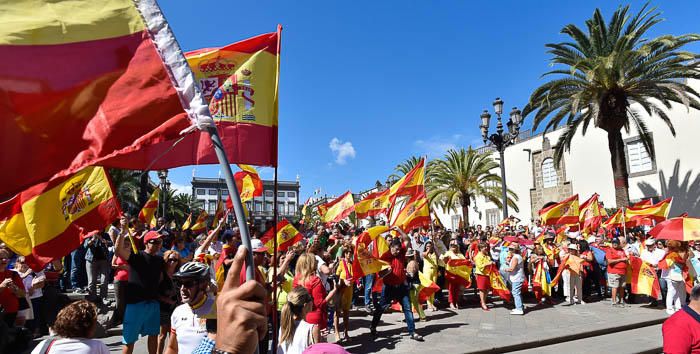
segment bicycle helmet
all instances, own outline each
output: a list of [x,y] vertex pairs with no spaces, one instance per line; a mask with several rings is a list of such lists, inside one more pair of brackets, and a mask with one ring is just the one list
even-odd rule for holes
[[187,262],[180,267],[178,271],[173,274],[173,278],[191,278],[204,279],[210,277],[209,270],[209,266],[203,263],[199,262]]

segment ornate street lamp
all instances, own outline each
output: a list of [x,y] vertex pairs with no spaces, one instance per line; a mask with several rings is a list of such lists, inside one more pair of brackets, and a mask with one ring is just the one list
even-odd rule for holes
[[169,190],[170,183],[171,182],[167,181],[168,171],[167,169],[163,170],[158,170],[157,173],[158,177],[160,181],[160,187],[161,191],[160,196],[162,208],[162,216],[165,220],[166,212],[166,206],[165,193],[168,188]]
[[500,157],[500,161],[502,184],[502,193],[503,215],[504,219],[508,217],[507,191],[504,154],[505,148],[515,143],[517,139],[522,122],[522,118],[521,111],[514,106],[510,113],[510,118],[507,124],[508,132],[504,132],[501,116],[503,112],[503,102],[500,98],[496,98],[493,103],[494,110],[497,116],[497,124],[495,133],[489,135],[489,125],[491,116],[486,109],[480,116],[481,123],[480,127],[484,144],[488,141],[494,146],[499,153]]

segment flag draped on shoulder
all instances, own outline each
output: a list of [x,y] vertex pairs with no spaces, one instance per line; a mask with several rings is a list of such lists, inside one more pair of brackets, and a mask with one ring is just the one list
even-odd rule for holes
[[[277,248],[278,252],[283,252],[301,240],[304,236],[286,219],[284,219],[277,224]],[[273,254],[274,252],[274,228],[270,228],[261,238],[261,241],[267,248],[268,253]]]
[[418,287],[418,299],[421,304],[429,299],[428,298],[437,292],[440,291],[440,287],[428,277],[421,272],[418,272],[419,279],[420,283]]
[[667,219],[671,204],[673,198],[668,198],[656,204],[638,207],[632,207],[625,210],[625,218],[626,226],[630,227],[632,226],[647,225],[651,225],[652,221],[657,222],[663,221]]
[[362,219],[375,216],[381,214],[386,214],[390,205],[389,192],[391,190],[387,189],[383,191],[374,192],[369,194],[355,205],[355,211],[358,219]]
[[240,171],[235,173],[234,177],[238,191],[239,191],[242,203],[251,200],[255,197],[262,196],[263,190],[263,184],[256,170],[252,166],[239,164]]
[[323,205],[323,208],[325,211],[322,216],[322,220],[325,224],[329,224],[336,223],[340,221],[349,215],[354,211],[354,202],[353,197],[350,191],[347,192],[330,202]]
[[656,272],[652,266],[645,262],[639,257],[632,256],[630,257],[631,279],[631,290],[633,294],[641,294],[649,296],[654,299],[657,299],[661,293],[660,285],[657,277]]
[[381,237],[381,234],[388,232],[389,228],[386,226],[375,226],[368,229],[359,236],[356,242],[354,253],[353,270],[353,275],[356,279],[365,275],[374,274],[389,267],[389,264],[375,256],[369,247],[372,242]]
[[473,265],[469,260],[463,259],[451,259],[446,262],[445,267],[445,278],[454,283],[456,283],[468,288],[471,286],[471,276]]
[[540,210],[539,215],[541,220],[544,225],[569,224],[579,223],[579,207],[578,194],[575,195],[555,204],[549,206]]
[[156,227],[156,220],[155,216],[158,209],[160,189],[156,187],[153,192],[147,201],[142,208],[138,215],[138,220],[142,223],[148,223],[151,228]]
[[[24,191],[7,201],[0,204],[0,240],[16,253],[30,258],[63,257],[78,247],[85,236],[95,231],[100,231],[118,218],[121,211],[108,175],[102,167],[88,167],[72,175],[34,186]],[[33,263],[40,269],[46,262],[39,262],[39,264]]]
[[545,262],[547,262],[543,259],[537,262],[534,273],[532,277],[532,283],[533,289],[541,291],[542,294],[546,296],[551,296],[551,290],[552,286],[549,272],[545,268]]
[[183,55],[155,0],[112,0],[107,2],[88,0],[57,1],[41,0],[16,0],[1,2],[0,51],[3,57],[0,72],[0,139],[3,150],[0,165],[4,171],[31,171],[31,173],[5,173],[0,176],[0,195],[13,195],[33,185],[71,174],[91,165],[140,169],[158,169],[145,167],[158,155],[143,156],[142,152],[153,149],[163,152],[172,145],[166,142],[179,138],[179,132],[194,124],[201,126],[212,125],[213,121],[206,111],[206,104]]

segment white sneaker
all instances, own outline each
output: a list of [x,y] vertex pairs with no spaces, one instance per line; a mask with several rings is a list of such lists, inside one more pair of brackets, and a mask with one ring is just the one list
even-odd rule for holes
[[519,309],[515,309],[510,312],[510,315],[524,315],[524,311]]
[[670,309],[666,309],[666,313],[669,315],[673,315],[675,312],[674,310]]

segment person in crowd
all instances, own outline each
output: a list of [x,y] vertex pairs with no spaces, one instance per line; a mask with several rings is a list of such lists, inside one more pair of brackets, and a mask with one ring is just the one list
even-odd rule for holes
[[582,239],[577,242],[579,250],[579,254],[583,261],[582,263],[583,269],[581,273],[583,290],[583,301],[590,301],[593,286],[596,284],[595,279],[597,274],[596,271],[596,261],[593,252],[590,248],[588,241]]
[[667,285],[666,304],[666,312],[671,315],[680,310],[682,306],[686,304],[686,294],[684,277],[683,272],[687,269],[688,253],[687,246],[676,240],[669,240],[666,245],[667,247],[667,253],[665,257],[659,265],[662,269],[661,277],[666,280]]
[[170,316],[171,326],[171,334],[165,354],[192,353],[199,344],[207,335],[206,318],[213,314],[215,298],[209,291],[211,287],[209,266],[200,262],[186,262],[172,275],[179,291],[182,304],[176,307]]
[[160,306],[158,301],[159,293],[159,285],[163,278],[164,260],[158,254],[162,246],[161,235],[155,231],[148,231],[144,236],[145,251],[133,253],[125,247],[123,239],[127,231],[128,224],[126,218],[121,218],[120,223],[122,230],[117,239],[115,254],[126,260],[129,266],[129,279],[127,285],[126,307],[124,317],[122,338],[124,354],[132,354],[135,342],[141,336],[148,336],[147,344],[149,354],[155,354],[157,350],[157,338],[160,331]]
[[171,334],[171,316],[179,303],[178,291],[173,280],[174,275],[180,267],[182,260],[177,250],[169,250],[163,253],[164,265],[164,273],[159,285],[158,296],[160,307],[160,331],[158,337],[157,352],[162,354],[168,344],[168,334]]
[[[463,286],[458,280],[453,280],[447,279],[448,295],[448,301],[452,309],[459,309],[459,304],[461,296],[463,292]],[[444,254],[440,257],[442,262],[446,263],[452,260],[462,260],[466,259],[464,255],[460,252],[459,245],[456,239],[452,239],[450,242],[449,250]]]
[[321,341],[321,336],[319,326],[308,322],[305,319],[313,307],[314,299],[304,287],[296,287],[288,294],[287,303],[283,306],[280,322],[279,343],[276,354],[302,354],[310,346]]
[[179,254],[181,259],[185,262],[191,261],[193,259],[194,255],[186,245],[185,243],[185,239],[181,237],[175,239],[174,244],[172,248],[172,250],[177,251]]
[[22,279],[26,294],[27,299],[32,303],[28,310],[32,312],[31,316],[27,316],[26,326],[36,337],[40,337],[39,328],[45,324],[45,313],[46,311],[43,296],[43,289],[45,285],[46,277],[43,270],[35,273],[26,263],[24,256],[19,256],[15,264],[15,269],[19,274]]
[[[337,342],[341,342],[349,339],[349,316],[353,301],[353,280],[352,265],[353,249],[351,245],[342,247],[342,258],[338,260],[336,274],[338,278],[338,298],[339,302],[336,307],[336,311],[334,319],[334,326]],[[341,315],[343,319],[343,334],[341,335],[339,324]]]
[[7,249],[0,249],[0,305],[3,309],[2,318],[8,327],[13,327],[20,307],[20,299],[24,299],[26,294],[23,282],[18,273],[8,269],[8,266],[11,255]]
[[[422,305],[420,303],[418,294],[421,284],[419,272],[419,263],[415,260],[408,260],[406,267],[406,276],[407,282],[409,286],[409,296],[413,311],[418,313],[420,321],[427,321]],[[409,255],[414,250],[408,250],[407,253],[407,258],[410,258]]]
[[86,276],[85,262],[85,258],[86,250],[82,244],[71,252],[70,256],[71,260],[70,265],[70,283],[74,293],[79,294],[85,294],[86,290],[83,288],[86,284],[87,274]]
[[[110,263],[108,257],[108,252],[109,243],[100,232],[96,232],[91,236],[85,239],[83,245],[86,250],[85,256],[86,266],[86,270],[88,281],[88,294],[93,301],[100,305],[108,305],[107,300],[108,280],[110,272]],[[96,291],[99,283],[99,293]]]
[[[422,254],[423,264],[423,275],[433,282],[437,282],[438,274],[438,270],[440,258],[436,251],[434,243],[431,239],[425,242],[424,247],[425,250]],[[430,311],[435,311],[438,309],[435,305],[435,296],[431,295],[427,300],[427,306]]]
[[[644,243],[646,248],[641,252],[641,260],[649,264],[655,271],[660,282],[661,279],[661,269],[658,268],[658,265],[665,255],[665,251],[656,247],[656,240],[652,238],[647,238]],[[659,298],[652,298],[651,301],[650,306],[657,307]],[[665,294],[663,294],[664,298],[665,300]]]
[[486,302],[488,292],[491,288],[489,275],[485,271],[493,262],[489,254],[490,248],[487,242],[481,242],[478,247],[478,252],[474,258],[475,267],[474,271],[476,278],[476,283],[480,301],[481,308],[485,311],[489,311]]
[[[111,322],[111,326],[116,326],[122,323],[126,306],[126,292],[129,276],[129,266],[126,260],[124,259],[115,252],[112,258],[111,264],[114,271],[114,290],[116,301],[116,305]],[[122,239],[124,251],[131,253],[132,251],[131,237],[123,237]],[[117,233],[114,235],[118,235],[118,231]]]
[[562,265],[566,268],[562,273],[568,273],[568,296],[566,305],[585,304],[583,299],[582,286],[583,260],[579,255],[578,243],[573,242],[568,245],[568,253],[565,259],[562,257]]
[[[534,250],[531,254],[529,260],[530,271],[533,276],[539,272],[547,272],[549,275],[549,265],[550,267],[549,259],[545,253],[542,244],[538,243],[534,245]],[[533,293],[538,304],[548,301],[552,303],[551,297],[550,297],[544,293],[543,286],[548,286],[545,284],[540,284],[538,278],[537,282],[533,280]]]
[[[390,265],[383,278],[383,285],[380,303],[375,309],[370,327],[370,332],[373,336],[377,336],[377,327],[385,310],[390,306],[391,302],[395,300],[400,303],[408,329],[409,338],[418,341],[423,341],[423,337],[415,332],[415,325],[409,298],[409,289],[406,277],[405,254],[406,250],[403,246],[400,240],[393,240],[390,246],[390,251],[381,257],[385,261]],[[406,235],[399,227],[392,228],[402,235]]]
[[671,315],[662,325],[663,345],[663,352],[667,354],[695,353],[700,352],[700,285],[695,285],[692,289],[690,295],[690,301],[687,305],[683,305],[680,310]]
[[57,315],[62,306],[59,299],[60,285],[60,280],[63,269],[63,264],[61,258],[54,258],[45,266],[44,271],[46,281],[43,289],[42,289],[44,301],[45,317],[44,323],[38,323],[38,330],[40,335],[44,335],[49,334],[48,327],[53,325]]
[[629,262],[629,258],[622,248],[619,238],[614,238],[611,243],[612,247],[611,249],[606,250],[606,257],[608,264],[607,270],[608,276],[608,284],[611,289],[612,295],[612,306],[625,307],[624,298],[627,265]]
[[109,354],[109,349],[101,340],[91,339],[94,335],[97,325],[97,310],[95,305],[91,302],[84,300],[79,300],[68,305],[59,312],[56,320],[52,327],[53,335],[39,343],[32,352],[32,354],[57,354],[61,353],[70,354]]
[[328,316],[327,304],[334,296],[338,287],[334,287],[329,293],[326,289],[318,275],[317,257],[311,253],[305,253],[298,258],[295,270],[296,274],[293,283],[294,288],[300,286],[304,287],[313,298],[313,305],[312,310],[307,313],[305,319],[308,323],[313,324],[318,326],[319,330],[323,331],[327,326],[327,314]]
[[524,309],[522,299],[522,287],[525,280],[524,265],[524,261],[521,252],[520,245],[516,242],[511,242],[508,247],[510,254],[506,271],[509,275],[508,279],[511,284],[511,291],[515,305],[514,309],[509,313],[512,315],[524,315]]

